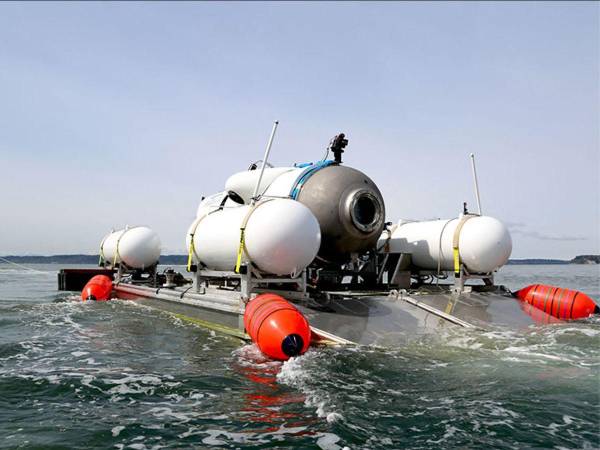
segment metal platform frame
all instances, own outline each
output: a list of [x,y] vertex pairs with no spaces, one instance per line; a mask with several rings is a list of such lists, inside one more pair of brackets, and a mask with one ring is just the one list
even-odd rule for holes
[[[247,303],[254,293],[259,293],[276,291],[287,298],[299,301],[304,301],[308,300],[306,275],[306,270],[303,270],[297,277],[285,276],[272,276],[264,277],[252,267],[247,265],[242,265],[238,274],[233,271],[219,271],[203,269],[198,269],[195,273],[193,288],[195,292],[201,294],[205,292],[212,279],[217,279],[227,283],[227,280],[239,280],[240,294],[242,300]],[[282,289],[267,288],[266,284],[296,284],[299,288],[290,290]]]

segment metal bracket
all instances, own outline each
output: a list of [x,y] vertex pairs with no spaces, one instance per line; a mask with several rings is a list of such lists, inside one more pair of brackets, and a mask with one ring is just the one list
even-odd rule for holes
[[472,279],[482,279],[486,285],[490,286],[494,285],[494,273],[480,274],[470,274],[461,262],[459,274],[455,274],[454,284],[452,290],[456,294],[471,292],[472,290],[471,286],[465,286],[467,280]]

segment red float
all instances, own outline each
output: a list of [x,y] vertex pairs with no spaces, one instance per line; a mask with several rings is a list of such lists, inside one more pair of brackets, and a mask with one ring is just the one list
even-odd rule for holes
[[537,284],[525,287],[514,293],[515,296],[551,316],[561,319],[581,319],[600,312],[600,310],[593,300],[585,294],[576,290],[566,289],[547,285]]
[[90,300],[103,301],[109,300],[112,290],[112,280],[108,276],[104,275],[97,275],[92,277],[84,287],[81,294],[82,301]]
[[310,327],[306,319],[297,308],[280,296],[268,293],[259,295],[250,301],[246,306],[244,317],[244,325],[253,342],[257,344],[262,353],[271,358],[279,360],[285,360],[303,354],[309,347],[311,335]]

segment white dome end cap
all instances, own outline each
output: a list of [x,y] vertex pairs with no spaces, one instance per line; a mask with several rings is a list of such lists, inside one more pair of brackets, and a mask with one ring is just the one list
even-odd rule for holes
[[138,226],[127,230],[121,238],[118,251],[122,261],[130,267],[139,269],[143,269],[152,266],[158,262],[161,254],[161,242],[157,233],[148,227],[142,226]]
[[316,218],[309,208],[297,201],[286,199],[274,199],[259,205],[249,218],[246,228],[246,235],[245,239],[248,255],[263,271],[277,275],[297,275],[309,265],[315,258],[320,247],[321,239],[320,227]]
[[469,272],[474,273],[490,273],[506,264],[512,252],[512,240],[507,227],[500,220],[487,216],[482,216],[469,219],[464,224],[460,233],[459,248],[461,259]]

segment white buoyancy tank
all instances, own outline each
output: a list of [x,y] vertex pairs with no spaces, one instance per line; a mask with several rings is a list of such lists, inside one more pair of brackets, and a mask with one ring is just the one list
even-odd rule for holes
[[111,233],[103,239],[100,247],[101,255],[105,261],[111,264],[123,263],[127,266],[134,269],[144,269],[152,266],[158,263],[161,251],[161,243],[157,234],[150,228],[143,226],[137,226],[123,229]]
[[234,271],[240,242],[240,230],[245,220],[245,253],[243,257],[244,262],[250,261],[263,272],[278,275],[297,275],[313,261],[319,249],[321,239],[319,223],[307,207],[296,201],[285,199],[262,200],[253,206],[247,205],[222,209],[197,218],[189,228],[186,243],[189,250],[193,235],[193,254],[196,262],[212,270]]
[[[429,270],[442,270],[449,271],[454,269],[453,247],[455,231],[462,218],[456,219],[413,222],[400,222],[391,232],[385,231],[378,242],[378,248],[384,248],[390,252],[411,254],[413,266]],[[512,241],[508,230],[504,224],[495,218],[487,216],[471,216],[462,223],[458,238],[460,260],[470,273],[489,273],[505,265],[509,258],[512,250]]]
[[[253,194],[260,175],[261,170],[259,167],[258,169],[235,173],[227,179],[225,186],[226,190],[235,192],[243,199],[246,204],[250,203],[251,198]],[[273,167],[271,168],[265,168],[258,191],[258,195],[262,195],[275,179],[281,175],[295,169],[292,167]]]

